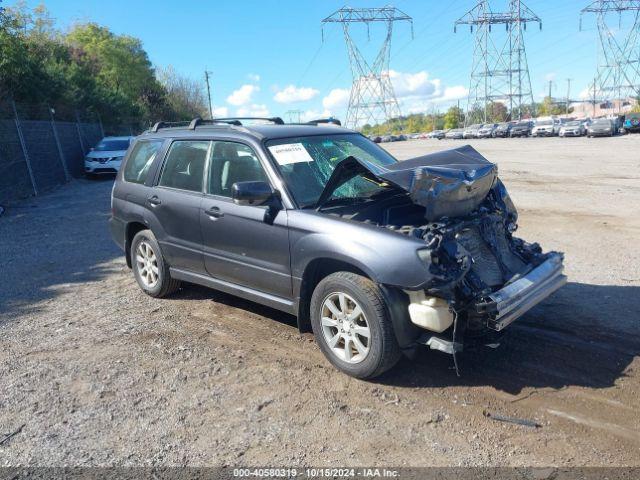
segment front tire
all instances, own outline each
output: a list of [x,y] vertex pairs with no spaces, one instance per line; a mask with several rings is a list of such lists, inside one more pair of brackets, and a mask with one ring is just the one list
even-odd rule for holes
[[311,298],[311,321],[316,341],[325,356],[336,368],[353,377],[364,379],[376,377],[393,367],[401,357],[401,352],[396,339],[383,295],[379,287],[368,278],[349,272],[337,272],[326,277],[316,287]]
[[132,269],[137,282],[141,289],[147,294],[156,298],[162,298],[171,294],[178,290],[180,285],[180,281],[171,278],[169,267],[163,256],[158,243],[153,233],[149,230],[142,230],[135,235],[132,242],[130,252]]

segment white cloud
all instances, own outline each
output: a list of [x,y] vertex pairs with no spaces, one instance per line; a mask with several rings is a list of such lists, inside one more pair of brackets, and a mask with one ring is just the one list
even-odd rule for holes
[[428,100],[434,103],[441,103],[454,100],[461,99],[467,96],[468,92],[467,88],[460,85],[449,87],[445,86],[440,79],[430,79],[428,72],[422,71],[415,73],[406,73],[390,70],[389,74],[397,99],[404,99]]
[[260,81],[260,75],[252,73],[250,73],[246,76],[253,82],[256,83]]
[[270,113],[266,105],[262,104],[253,104],[237,109],[236,115],[240,117],[269,117]]
[[225,106],[221,106],[223,107],[214,107],[213,109],[213,113],[214,117],[228,117],[229,115],[229,111],[227,107]]
[[332,116],[332,114],[329,110],[325,110],[321,111],[313,110],[309,110],[302,112],[300,120],[303,122],[307,122],[313,120],[324,118],[328,118]]
[[350,93],[350,89],[344,89],[338,88],[330,91],[328,95],[324,97],[322,101],[323,107],[327,110],[333,110],[343,108],[347,106],[349,101]]
[[389,75],[397,98],[401,106],[402,113],[424,113],[443,104],[466,98],[468,94],[468,89],[461,85],[447,86],[443,84],[442,80],[437,78],[431,79],[427,71],[421,71],[414,73],[401,72],[390,70]]
[[[443,104],[451,103],[462,99],[466,99],[468,95],[468,89],[461,85],[446,86],[441,79],[433,78],[426,71],[412,72],[399,72],[391,69],[388,73],[403,114],[414,113],[425,113],[435,108],[438,109]],[[337,88],[330,91],[328,95],[324,97],[322,103],[325,111],[322,116],[327,116],[328,114],[339,115],[344,114],[344,110],[347,106],[350,95],[350,89]]]
[[234,91],[231,95],[227,97],[227,102],[232,105],[236,106],[240,106],[248,104],[251,102],[252,95],[259,90],[259,86],[249,84],[245,84],[238,89]]
[[391,70],[388,73],[394,88],[395,93],[398,98],[410,96],[430,96],[434,94],[440,86],[440,79],[430,80],[427,71],[422,71],[415,73],[404,73]]
[[277,91],[274,97],[274,100],[279,103],[289,103],[307,101],[315,97],[319,92],[318,90],[308,87],[297,87],[293,85],[289,85],[282,90]]

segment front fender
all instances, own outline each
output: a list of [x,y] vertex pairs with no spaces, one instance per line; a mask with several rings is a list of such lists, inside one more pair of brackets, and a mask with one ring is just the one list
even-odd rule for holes
[[397,233],[384,228],[352,221],[332,218],[321,214],[295,212],[289,218],[292,271],[292,275],[298,279],[302,278],[306,268],[312,261],[323,258],[345,262],[361,270],[377,283],[412,290],[421,288],[431,277],[426,264],[421,261],[416,252],[426,246],[422,240]]

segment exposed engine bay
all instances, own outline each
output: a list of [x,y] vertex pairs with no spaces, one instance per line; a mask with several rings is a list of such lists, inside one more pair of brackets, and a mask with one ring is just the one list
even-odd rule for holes
[[[497,175],[497,166],[483,158],[477,151],[468,146],[462,148],[408,160],[386,168],[347,158],[342,168],[337,168],[329,182],[334,189],[355,175],[360,175],[378,182],[386,182],[389,187],[385,194],[361,203],[323,208],[324,213],[374,225],[423,240],[426,246],[418,255],[428,266],[429,278],[424,291],[427,298],[445,299],[455,322],[452,326],[452,342],[456,342],[456,326],[460,334],[481,336],[501,329],[522,313],[563,284],[567,280],[562,274],[562,254],[555,252],[543,253],[538,244],[530,244],[512,235],[517,228],[517,212],[503,184]],[[515,293],[509,297],[509,306],[496,300],[507,297],[504,291],[511,285]],[[532,277],[540,277],[544,291],[532,286]],[[539,270],[545,262],[550,264]]]

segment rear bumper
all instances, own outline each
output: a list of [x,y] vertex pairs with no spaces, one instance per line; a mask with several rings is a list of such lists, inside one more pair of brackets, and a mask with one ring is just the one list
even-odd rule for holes
[[481,303],[476,306],[478,313],[489,314],[488,327],[496,331],[500,331],[550,295],[566,283],[567,278],[563,273],[563,254],[552,252],[546,261],[521,278],[489,296],[489,301]]

